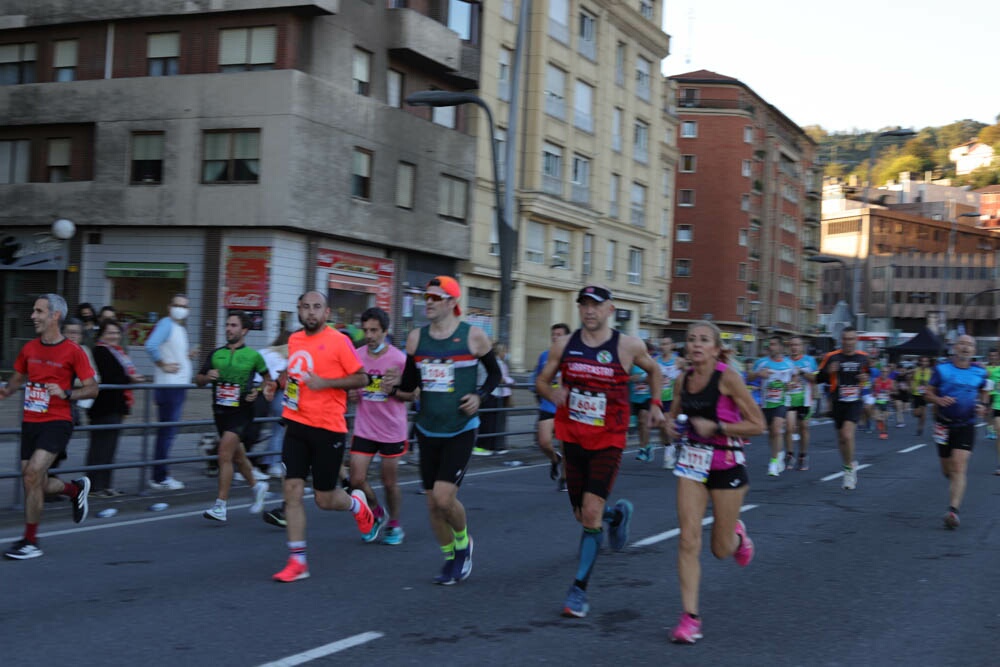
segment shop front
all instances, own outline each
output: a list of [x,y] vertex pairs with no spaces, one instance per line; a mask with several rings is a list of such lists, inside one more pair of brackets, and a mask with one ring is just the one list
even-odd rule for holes
[[111,302],[118,312],[119,319],[125,324],[128,346],[133,347],[142,346],[154,327],[160,315],[175,294],[187,292],[189,267],[186,263],[166,262],[134,262],[108,261],[104,267],[104,275],[110,284],[111,292]]
[[0,293],[3,303],[2,328],[0,332],[0,367],[10,370],[21,347],[35,336],[30,317],[34,301],[41,294],[58,292],[67,266],[67,243],[52,236],[48,230],[27,229],[20,231],[5,231],[0,234]]
[[317,266],[325,279],[331,311],[331,323],[339,328],[360,327],[360,316],[368,307],[379,307],[389,313],[393,312],[393,284],[395,265],[391,258],[369,256],[333,249],[320,248],[317,255]]

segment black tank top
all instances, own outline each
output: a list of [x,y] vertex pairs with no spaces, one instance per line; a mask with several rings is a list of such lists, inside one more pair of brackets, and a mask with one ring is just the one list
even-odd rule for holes
[[690,376],[690,371],[686,374],[682,388],[681,404],[683,413],[690,417],[701,417],[713,421],[718,421],[716,407],[722,395],[719,387],[722,371],[715,370],[704,389],[697,393],[690,393],[687,387]]

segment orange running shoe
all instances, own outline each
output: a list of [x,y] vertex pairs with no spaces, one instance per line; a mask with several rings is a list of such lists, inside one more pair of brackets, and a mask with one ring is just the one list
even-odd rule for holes
[[369,534],[372,530],[374,522],[374,516],[367,502],[364,492],[360,489],[356,489],[350,493],[352,497],[357,499],[360,505],[360,511],[353,515],[356,521],[360,532],[364,535]]
[[273,580],[285,583],[289,583],[310,577],[307,564],[299,562],[295,557],[290,557],[284,569],[272,576]]

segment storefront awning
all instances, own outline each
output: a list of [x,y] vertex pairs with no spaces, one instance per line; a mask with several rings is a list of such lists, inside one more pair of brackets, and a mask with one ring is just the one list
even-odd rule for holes
[[107,277],[153,278],[180,279],[185,278],[187,271],[187,264],[181,263],[158,263],[136,262],[106,262],[105,272]]

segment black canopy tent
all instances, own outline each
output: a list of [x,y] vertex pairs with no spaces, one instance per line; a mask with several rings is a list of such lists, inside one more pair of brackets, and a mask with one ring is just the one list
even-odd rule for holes
[[924,355],[932,357],[936,357],[942,348],[941,339],[928,328],[925,328],[913,338],[902,344],[886,348],[891,360],[898,360],[901,355]]

